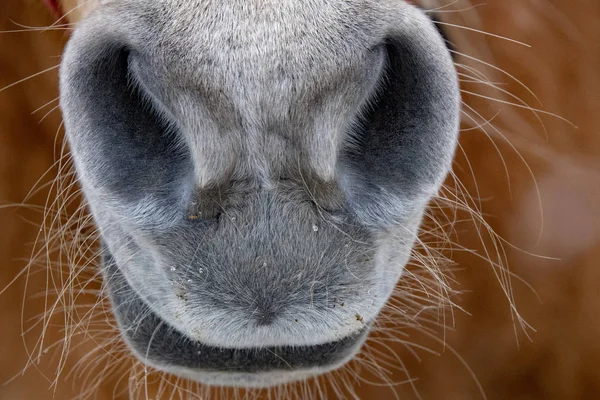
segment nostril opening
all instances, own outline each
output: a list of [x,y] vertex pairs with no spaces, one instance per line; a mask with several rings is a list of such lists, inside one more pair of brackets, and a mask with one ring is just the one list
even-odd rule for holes
[[175,123],[138,81],[138,75],[131,68],[132,61],[139,58],[133,50],[113,40],[100,37],[96,39],[80,34],[71,41],[65,53],[61,75],[61,98],[67,137],[82,180],[88,188],[86,195],[94,194],[110,200],[102,205],[124,215],[136,226],[154,228],[180,219],[183,213],[193,167],[189,152]]

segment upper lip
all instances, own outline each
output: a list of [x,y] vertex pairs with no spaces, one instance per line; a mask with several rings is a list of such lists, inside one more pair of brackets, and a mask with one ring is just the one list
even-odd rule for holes
[[114,306],[113,308],[121,329],[127,341],[140,360],[157,367],[170,366],[191,370],[201,370],[215,372],[256,373],[274,371],[292,371],[339,365],[358,349],[368,334],[370,323],[366,322],[361,329],[337,340],[317,345],[231,348],[208,345],[191,339],[172,327],[148,307],[127,284],[108,252],[104,252],[104,271],[112,277],[108,281],[108,289]]

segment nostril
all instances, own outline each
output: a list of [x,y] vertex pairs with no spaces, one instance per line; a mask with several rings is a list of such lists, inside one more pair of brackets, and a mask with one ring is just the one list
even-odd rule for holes
[[158,226],[180,219],[184,210],[192,168],[189,152],[181,140],[176,126],[138,82],[130,67],[133,51],[112,39],[78,33],[73,37],[65,52],[61,69],[61,102],[67,136],[80,178],[86,189],[86,195],[102,198],[106,211],[126,218],[137,226]]
[[437,192],[450,167],[457,141],[460,110],[460,95],[456,73],[448,50],[433,24],[421,14],[424,32],[413,31],[414,25],[407,26],[407,31],[400,30],[390,34],[384,43],[386,66],[377,90],[373,92],[370,102],[352,134],[352,146],[347,146],[341,154],[339,165],[341,186],[348,200],[349,207],[361,223],[376,228],[387,227],[397,224],[403,224]]

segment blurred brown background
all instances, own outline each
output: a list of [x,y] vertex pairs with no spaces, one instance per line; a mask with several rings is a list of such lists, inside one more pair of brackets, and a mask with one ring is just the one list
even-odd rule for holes
[[[434,248],[447,244],[441,252],[456,263],[449,283],[458,293],[451,298],[459,306],[446,313],[445,328],[436,327],[434,336],[398,321],[388,323],[384,336],[397,333],[397,338],[367,352],[372,355],[382,354],[391,381],[407,380],[398,356],[414,383],[393,386],[350,380],[359,399],[482,399],[479,384],[488,399],[600,399],[600,172],[600,2],[561,0],[493,0],[472,9],[473,2],[465,1],[429,2],[445,6],[438,15],[444,23],[466,26],[524,42],[529,46],[448,25],[442,26],[460,54],[456,58],[464,89],[464,129],[454,171],[462,187],[449,178],[447,197],[481,210],[482,220],[441,200],[444,210],[436,212],[453,245],[432,241]],[[0,400],[73,399],[98,375],[92,394],[98,399],[128,399],[126,372],[133,362],[124,356],[101,372],[77,373],[98,359],[89,356],[94,344],[76,337],[63,371],[53,386],[60,350],[28,354],[26,349],[34,349],[41,330],[30,321],[43,312],[48,279],[47,262],[37,263],[10,285],[30,260],[49,193],[61,147],[60,116],[57,106],[57,68],[3,90],[5,86],[57,65],[69,30],[33,30],[21,25],[43,27],[54,23],[53,17],[38,0],[3,0],[0,4],[0,234],[0,292],[0,350]],[[61,318],[57,318],[45,332],[48,345],[64,337]],[[505,275],[495,262],[514,273],[508,296],[496,274]],[[523,328],[511,307],[511,296],[517,311],[531,328]],[[171,398],[152,387],[147,398]],[[197,398],[194,394],[179,391],[172,398]],[[84,309],[91,298],[83,296],[74,302]],[[212,392],[210,398],[227,398],[228,394]],[[487,223],[504,241],[488,233]],[[67,215],[77,209],[76,203],[66,208]],[[370,380],[367,370],[354,368]],[[535,114],[527,106],[542,110]],[[341,397],[330,390],[330,398]],[[40,189],[27,197],[33,187]]]

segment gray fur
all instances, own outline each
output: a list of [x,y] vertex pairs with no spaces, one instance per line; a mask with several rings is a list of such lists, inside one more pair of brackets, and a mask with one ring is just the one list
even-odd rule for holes
[[104,278],[125,340],[142,361],[164,370],[210,384],[266,386],[298,379],[339,367],[358,351],[371,324],[388,298],[407,261],[427,202],[438,190],[449,169],[458,133],[459,96],[453,62],[432,23],[417,9],[401,1],[347,0],[118,0],[105,2],[78,26],[65,52],[61,70],[61,104],[67,133],[80,180],[105,246]]

